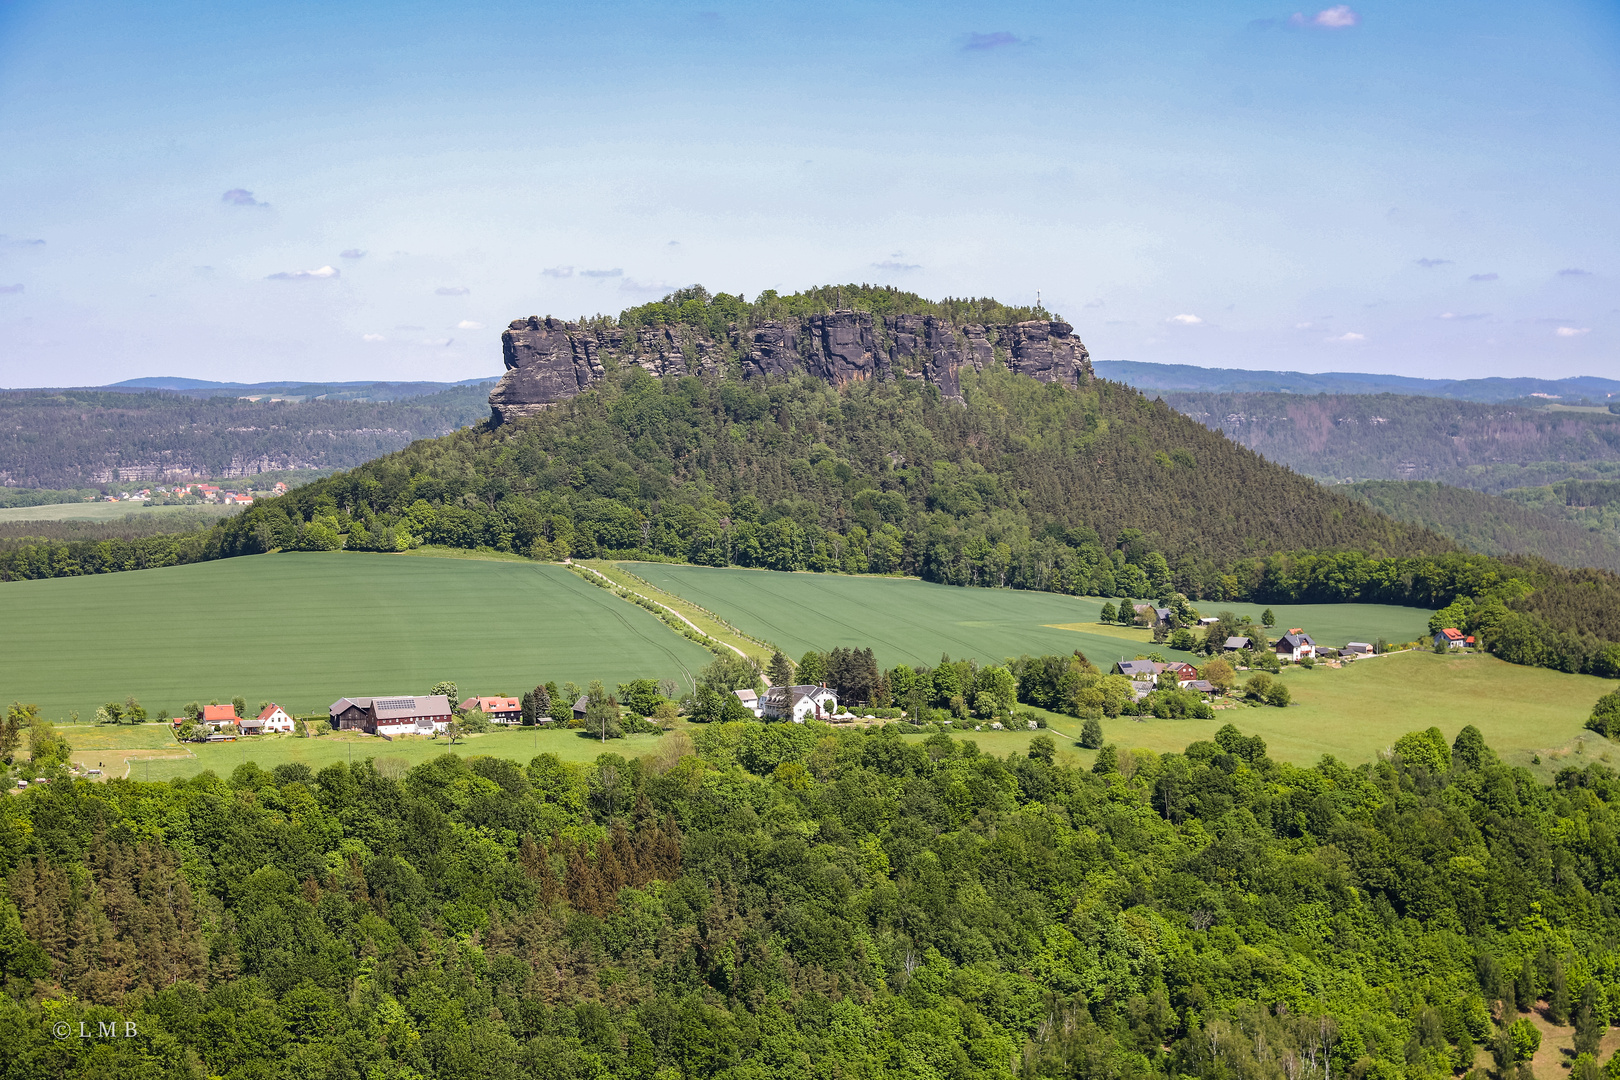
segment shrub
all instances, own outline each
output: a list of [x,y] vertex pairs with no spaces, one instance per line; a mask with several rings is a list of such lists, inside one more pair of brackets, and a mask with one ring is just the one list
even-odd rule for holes
[[1098,718],[1092,716],[1084,721],[1079,742],[1080,746],[1090,749],[1100,749],[1103,745],[1104,737],[1102,727]]
[[1599,697],[1585,725],[1589,729],[1607,738],[1615,738],[1620,735],[1620,689]]
[[1266,704],[1277,707],[1288,707],[1291,703],[1291,693],[1287,685],[1280,681],[1274,681],[1265,692],[1264,699]]

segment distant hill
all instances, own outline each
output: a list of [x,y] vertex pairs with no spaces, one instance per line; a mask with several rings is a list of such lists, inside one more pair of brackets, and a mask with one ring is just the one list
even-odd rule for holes
[[1269,393],[1166,393],[1160,396],[1174,408],[1279,463],[1328,482],[1371,480],[1433,480],[1492,493],[1579,478],[1620,477],[1620,417],[1603,410],[1548,409],[1519,402],[1492,404],[1393,394],[1364,395]]
[[49,390],[0,392],[0,485],[29,488],[77,488],[116,481],[156,481],[175,475],[222,478],[295,470],[349,468],[420,439],[444,434],[485,418],[488,381],[387,402],[242,400],[239,394],[194,396],[171,391]]
[[1168,391],[1212,393],[1366,394],[1396,394],[1495,403],[1541,395],[1562,400],[1620,401],[1620,381],[1590,376],[1553,380],[1530,378],[1495,378],[1443,380],[1351,372],[1310,373],[1216,368],[1142,362],[1092,360],[1097,375],[1122,382],[1147,392]]
[[1470,549],[1497,556],[1531,555],[1570,567],[1596,567],[1620,572],[1620,542],[1559,514],[1531,509],[1510,497],[1490,495],[1430,481],[1366,481],[1337,488],[1396,519],[1431,529]]
[[313,399],[380,402],[405,399],[440,393],[460,387],[487,385],[495,381],[494,377],[464,380],[457,382],[350,382],[328,383],[272,382],[251,383],[218,382],[180,377],[143,377],[93,389],[149,391],[165,391],[195,397],[233,396],[268,397],[291,400],[308,400]]

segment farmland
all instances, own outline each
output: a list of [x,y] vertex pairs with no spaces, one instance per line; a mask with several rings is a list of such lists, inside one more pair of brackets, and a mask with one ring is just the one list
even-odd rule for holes
[[615,683],[642,676],[684,679],[711,659],[707,651],[664,627],[654,616],[581,580],[560,566],[335,552],[267,555],[101,576],[13,582],[0,586],[0,654],[6,658],[0,695],[39,704],[46,718],[90,717],[100,703],[135,695],[154,715],[194,700],[271,699],[300,714],[321,713],[340,695],[425,692],[435,681],[450,679],[469,692],[518,693],[542,680]]
[[[1078,648],[1100,666],[1150,649],[1168,657],[1180,655],[1164,646],[1151,646],[1147,632],[1096,626],[1103,599],[1004,589],[967,589],[907,579],[706,568],[676,564],[634,563],[628,568],[660,589],[707,608],[750,635],[775,643],[795,657],[810,648],[827,649],[840,645],[872,646],[881,665],[936,663],[942,653],[991,661],[1022,654],[1066,653]],[[1303,626],[1324,643],[1341,644],[1346,640],[1410,640],[1425,632],[1430,612],[1422,609],[1369,604],[1277,606],[1278,626]],[[1213,603],[1200,605],[1211,613],[1230,608],[1251,613],[1258,622],[1260,608]]]
[[0,508],[0,523],[35,521],[65,521],[120,522],[131,515],[144,520],[201,515],[222,518],[240,511],[241,507],[210,504],[201,504],[186,506],[150,506],[130,501],[108,502],[102,501],[46,504],[36,506]]

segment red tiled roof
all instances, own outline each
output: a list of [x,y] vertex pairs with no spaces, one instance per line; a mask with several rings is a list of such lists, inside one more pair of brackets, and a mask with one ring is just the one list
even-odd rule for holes
[[1457,628],[1444,628],[1441,632],[1448,640],[1455,641],[1459,641],[1464,640],[1464,636]]
[[257,719],[262,720],[266,720],[281,707],[271,702],[258,716]]
[[207,722],[234,722],[238,719],[232,705],[208,705],[203,707],[203,720]]

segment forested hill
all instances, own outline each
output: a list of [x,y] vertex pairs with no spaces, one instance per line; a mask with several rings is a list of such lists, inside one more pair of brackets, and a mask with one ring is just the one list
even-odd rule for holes
[[440,543],[555,554],[641,551],[696,562],[792,569],[903,570],[946,583],[1052,588],[1056,574],[1064,591],[1148,596],[1170,581],[1190,596],[1219,596],[1235,561],[1298,548],[1353,549],[1375,555],[1446,551],[1452,545],[1435,534],[1399,523],[1275,464],[1124,386],[1097,380],[1080,389],[1038,382],[997,368],[963,374],[964,405],[942,400],[936,389],[913,380],[858,383],[839,389],[811,377],[742,380],[658,379],[629,364],[589,392],[518,423],[426,441],[256,508],[227,528],[239,546],[290,544],[299,525],[325,515],[338,531],[391,529]]
[[1430,528],[1468,548],[1494,555],[1537,555],[1568,567],[1597,567],[1620,572],[1620,546],[1608,534],[1553,512],[1522,504],[1513,497],[1491,495],[1429,481],[1368,481],[1344,486],[1340,489],[1396,519]]
[[1254,393],[1210,394],[1165,392],[1167,403],[1271,459],[1327,481],[1390,480],[1432,480],[1493,493],[1516,487],[1543,485],[1571,478],[1611,478],[1620,467],[1620,416],[1599,409],[1584,411],[1531,405],[1523,401],[1491,404],[1389,394],[1378,395]]

